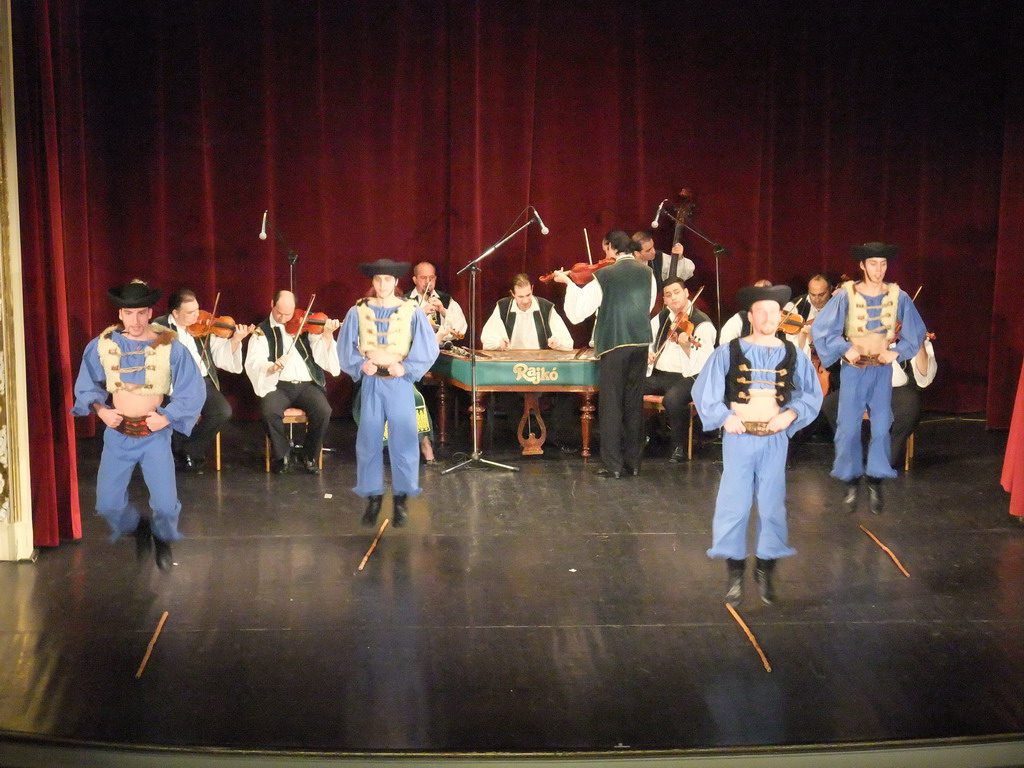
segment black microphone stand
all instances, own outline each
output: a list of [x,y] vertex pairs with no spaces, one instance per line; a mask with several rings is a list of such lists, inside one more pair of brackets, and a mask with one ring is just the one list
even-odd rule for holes
[[477,410],[476,339],[476,289],[477,275],[481,268],[477,265],[491,255],[506,242],[530,225],[535,219],[531,216],[529,220],[492,246],[457,272],[457,276],[469,270],[470,276],[470,315],[469,330],[470,334],[471,400],[472,415],[471,428],[473,435],[473,450],[468,459],[443,471],[441,474],[447,474],[466,466],[487,466],[519,472],[519,467],[502,464],[483,459],[480,451],[477,424],[479,417]]
[[[710,238],[684,221],[682,226],[712,246],[716,267],[716,278],[715,282],[716,290],[716,311],[719,331],[721,328],[721,307],[720,284],[720,257],[729,255],[732,253],[721,244]],[[669,217],[673,221],[677,221],[676,217],[669,211],[663,209],[662,214]]]
[[[287,252],[287,258],[289,265],[289,290],[295,296],[295,268],[299,259],[299,254],[292,249],[277,227],[275,223],[271,220],[270,225],[277,239]],[[289,439],[292,449],[294,450],[303,448],[303,444],[296,444],[292,438],[292,429],[293,425],[289,424]],[[322,446],[322,451],[329,453],[334,451],[332,447]]]

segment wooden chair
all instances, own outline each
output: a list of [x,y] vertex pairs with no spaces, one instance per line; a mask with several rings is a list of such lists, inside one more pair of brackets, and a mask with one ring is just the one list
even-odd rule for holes
[[[294,424],[308,424],[308,419],[306,414],[303,410],[296,408],[287,408],[284,412],[283,419],[283,423],[289,425],[290,436]],[[265,471],[270,473],[271,457],[271,445],[269,437],[265,437]],[[323,449],[321,449],[318,459],[318,466],[322,471],[323,465]],[[219,458],[218,460],[218,469],[219,467]]]
[[[645,411],[650,411],[655,413],[664,411],[663,401],[664,397],[660,395],[645,395],[643,398]],[[689,404],[689,420],[688,437],[687,456],[688,460],[692,460],[693,448],[693,441],[694,421],[696,417],[696,409],[692,400]]]

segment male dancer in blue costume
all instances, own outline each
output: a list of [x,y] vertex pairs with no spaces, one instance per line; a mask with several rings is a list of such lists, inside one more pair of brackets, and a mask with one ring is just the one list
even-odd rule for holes
[[[856,508],[859,480],[866,472],[870,497],[870,511],[876,514],[883,512],[882,479],[897,476],[890,462],[890,430],[893,419],[891,406],[892,386],[891,362],[912,359],[924,342],[925,326],[910,297],[895,284],[884,282],[888,263],[899,252],[896,246],[878,242],[871,242],[851,249],[864,275],[862,282],[845,282],[819,313],[812,327],[812,340],[822,365],[827,368],[841,359],[839,403],[835,439],[835,457],[831,475],[847,483],[844,502],[852,512]],[[869,413],[871,434],[865,467],[861,437],[862,422],[865,411]]]
[[[154,542],[156,565],[164,571],[174,563],[169,543],[182,537],[177,528],[181,505],[177,496],[171,440],[173,430],[189,435],[199,416],[206,397],[205,383],[191,355],[168,328],[150,324],[152,308],[161,294],[141,281],[108,290],[108,295],[118,308],[122,327],[110,326],[87,345],[75,387],[74,416],[84,416],[94,412],[107,427],[97,479],[97,511],[109,522],[114,541],[122,534],[135,531],[140,555]],[[151,523],[128,499],[128,486],[136,464],[140,465],[150,494]]]
[[745,287],[736,294],[740,311],[746,311],[752,333],[717,348],[697,378],[691,395],[706,431],[723,428],[723,469],[713,521],[713,540],[707,556],[727,559],[728,582],[726,601],[734,606],[741,602],[747,550],[747,530],[752,500],[756,500],[758,512],[755,577],[763,603],[770,604],[776,599],[772,579],[776,559],[796,554],[789,545],[785,505],[785,468],[789,438],[816,418],[823,395],[812,363],[790,343],[774,336],[781,318],[781,308],[791,297],[789,286]]
[[385,422],[388,428],[388,448],[392,472],[394,526],[402,526],[407,522],[406,498],[422,493],[419,483],[419,443],[417,431],[414,385],[431,367],[440,353],[437,339],[425,314],[418,310],[416,302],[395,296],[396,280],[409,272],[410,264],[382,259],[372,263],[360,265],[360,270],[372,280],[374,297],[361,299],[347,313],[338,342],[338,352],[341,368],[361,385],[361,412],[356,441],[357,483],[353,491],[369,500],[362,521],[364,525],[374,525],[380,512],[384,490],[383,441]]

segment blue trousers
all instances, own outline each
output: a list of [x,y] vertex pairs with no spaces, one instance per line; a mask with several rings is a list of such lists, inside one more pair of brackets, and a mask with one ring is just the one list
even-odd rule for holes
[[747,553],[747,530],[753,502],[756,501],[758,511],[756,556],[765,559],[774,559],[794,555],[797,551],[789,547],[785,503],[785,469],[789,437],[784,432],[766,436],[723,433],[723,469],[713,521],[712,545],[706,554],[712,558],[746,559]]
[[152,510],[152,531],[157,538],[169,542],[182,538],[177,528],[181,507],[176,491],[175,470],[171,448],[172,430],[168,427],[145,437],[130,437],[110,428],[104,430],[104,442],[97,479],[97,496],[96,507],[99,514],[105,518],[112,531],[112,541],[121,535],[135,531],[141,515],[137,507],[129,501],[128,487],[136,465],[141,466],[144,479],[150,494],[150,506]]
[[865,411],[869,413],[871,434],[867,454],[866,475],[875,478],[891,478],[897,475],[890,462],[890,430],[893,419],[891,403],[892,391],[892,366],[873,366],[865,368],[843,365],[841,373],[838,410],[835,435],[835,457],[831,475],[846,482],[860,478],[865,472],[861,435],[862,423]]
[[357,472],[357,485],[351,490],[363,497],[384,494],[383,442],[384,424],[388,423],[388,449],[392,472],[393,493],[414,496],[422,492],[419,482],[419,439],[417,431],[415,398],[413,384],[405,379],[366,376],[361,379],[361,410],[356,442]]

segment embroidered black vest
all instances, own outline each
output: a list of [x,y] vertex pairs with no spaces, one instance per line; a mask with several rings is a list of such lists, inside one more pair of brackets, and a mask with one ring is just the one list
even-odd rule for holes
[[[729,345],[730,367],[726,378],[725,395],[725,402],[748,402],[751,385],[751,364],[742,351],[739,338],[732,340]],[[781,407],[790,401],[795,386],[793,382],[793,373],[796,363],[797,350],[794,343],[783,341],[786,350],[782,362],[775,368],[776,398]]]
[[[535,309],[531,314],[534,322],[538,340],[541,349],[547,348],[547,340],[552,336],[549,325],[550,313],[553,307],[553,303],[540,297],[535,297],[539,307],[539,311]],[[513,297],[506,297],[499,300],[497,304],[500,317],[504,325],[508,338],[511,339],[517,315],[512,309]]]
[[[308,370],[312,380],[321,388],[325,388],[326,380],[324,371],[314,360],[307,333],[299,333],[295,345],[306,364]],[[268,361],[274,362],[285,353],[288,349],[284,342],[280,327],[271,327],[270,318],[265,318],[257,327],[266,336],[268,343]]]

